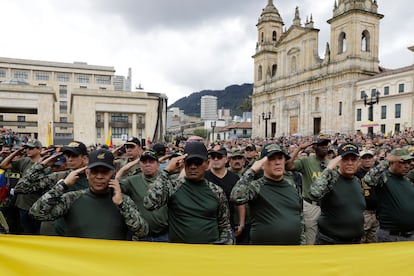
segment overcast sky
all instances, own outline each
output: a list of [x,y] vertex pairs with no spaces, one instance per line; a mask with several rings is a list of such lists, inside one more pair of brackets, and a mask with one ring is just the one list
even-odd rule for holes
[[[114,66],[117,74],[126,76],[130,66],[132,70],[132,87],[142,84],[146,92],[165,93],[169,99],[169,104],[194,92],[206,89],[223,89],[230,84],[253,83],[253,56],[257,37],[256,24],[261,11],[267,4],[268,0],[83,0],[1,0],[0,23],[1,29],[0,56],[5,57],[63,62],[81,61],[96,65]],[[380,33],[380,65],[389,69],[414,64],[414,55],[406,47],[414,45],[414,2],[410,0],[377,0],[380,13],[385,15],[381,22]],[[315,28],[320,29],[319,40],[319,52],[322,57],[325,45],[329,40],[329,24],[325,22],[331,18],[334,0],[273,0],[288,29],[292,24],[295,7],[299,6],[300,15],[303,24],[307,16],[312,14]]]

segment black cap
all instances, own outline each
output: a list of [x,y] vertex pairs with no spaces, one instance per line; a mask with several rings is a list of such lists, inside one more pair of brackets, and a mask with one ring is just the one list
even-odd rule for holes
[[62,148],[62,151],[63,153],[68,152],[74,153],[76,155],[88,155],[87,148],[85,144],[81,142],[77,141],[72,141],[72,142]]
[[343,157],[348,156],[346,155],[352,154],[358,156],[359,156],[359,152],[358,148],[355,144],[349,143],[343,143],[345,144],[341,144],[338,149],[338,155],[342,156]]
[[187,155],[186,159],[197,158],[204,160],[208,160],[208,154],[207,149],[203,143],[201,142],[190,142],[192,143],[187,143],[184,149],[184,154],[188,154],[188,157]]
[[111,169],[111,170],[115,170],[114,163],[114,158],[113,153],[108,150],[104,149],[100,149],[98,150],[92,151],[89,156],[89,161],[88,168],[91,169],[96,167],[101,166]]
[[141,144],[140,140],[136,137],[130,137],[124,145],[134,145],[134,146],[136,145],[141,146]]
[[263,146],[261,153],[261,158],[268,157],[270,157],[277,153],[282,153],[285,157],[286,161],[290,159],[290,157],[283,149],[279,144],[267,144]]
[[144,151],[141,156],[140,159],[140,161],[143,161],[148,159],[152,159],[158,161],[158,158],[155,152],[153,151]]
[[166,153],[166,148],[165,144],[161,143],[157,143],[152,146],[152,151],[156,153],[159,156],[164,156]]
[[256,151],[256,146],[253,144],[247,144],[245,148],[245,150],[250,151]]
[[216,153],[221,155],[223,156],[227,156],[227,152],[226,148],[220,145],[216,145],[208,151],[208,154]]
[[314,142],[315,144],[319,145],[323,145],[327,144],[326,145],[330,143],[330,140],[328,136],[324,134],[319,134],[316,138]]

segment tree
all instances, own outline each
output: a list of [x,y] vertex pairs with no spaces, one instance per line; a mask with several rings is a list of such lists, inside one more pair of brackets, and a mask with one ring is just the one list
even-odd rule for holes
[[195,129],[193,133],[194,135],[199,136],[205,138],[207,138],[207,134],[208,134],[207,130],[203,129]]
[[243,112],[251,112],[252,110],[252,101],[251,96],[247,96],[249,97],[244,98],[239,105],[238,108],[240,110]]

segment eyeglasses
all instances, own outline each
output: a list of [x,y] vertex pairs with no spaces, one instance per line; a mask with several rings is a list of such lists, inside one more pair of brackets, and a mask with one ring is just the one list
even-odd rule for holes
[[197,158],[191,158],[193,159],[185,160],[185,166],[193,166],[191,165],[201,166],[204,162],[204,160]]
[[212,158],[213,160],[216,159],[220,160],[224,158],[223,157],[225,156],[216,154],[212,154],[209,156],[211,160]]

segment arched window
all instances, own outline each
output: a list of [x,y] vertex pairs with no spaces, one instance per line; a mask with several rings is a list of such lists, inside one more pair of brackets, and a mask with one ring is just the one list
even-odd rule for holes
[[370,50],[370,33],[366,30],[365,29],[362,33],[361,42],[361,50],[367,52],[371,51]]
[[276,74],[277,70],[277,64],[273,64],[272,67],[272,71],[271,75],[273,78]]
[[262,31],[261,36],[261,43],[265,42],[264,41],[264,34]]
[[340,54],[346,52],[347,48],[346,38],[346,34],[343,32],[339,35],[338,42],[338,54]]
[[275,41],[277,40],[277,35],[276,31],[273,31],[272,36],[272,40]]
[[296,65],[297,59],[296,61],[296,56],[292,56],[291,61],[291,72],[294,73],[296,72],[297,68],[297,63]]
[[262,80],[262,67],[263,66],[259,65],[258,70],[258,75],[257,80],[260,81]]

